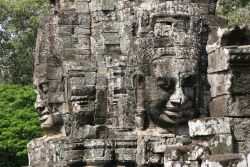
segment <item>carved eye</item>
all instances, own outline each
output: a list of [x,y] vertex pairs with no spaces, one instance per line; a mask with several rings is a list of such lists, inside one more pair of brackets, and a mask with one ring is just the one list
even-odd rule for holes
[[42,92],[46,94],[48,91],[48,83],[41,83],[40,85],[39,83],[39,88]]
[[175,80],[173,79],[169,79],[161,78],[157,80],[157,84],[159,88],[160,87],[162,90],[166,91],[169,91],[174,90],[175,86]]
[[181,86],[184,87],[194,87],[196,83],[196,79],[195,76],[192,75],[192,76],[187,77],[182,79],[181,82]]

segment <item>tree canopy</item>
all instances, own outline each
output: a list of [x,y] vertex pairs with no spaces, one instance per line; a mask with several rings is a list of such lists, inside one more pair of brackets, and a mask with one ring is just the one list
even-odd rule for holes
[[24,165],[27,165],[28,161],[27,152],[27,143],[34,138],[38,137],[42,135],[42,131],[39,125],[38,113],[34,107],[34,103],[36,97],[33,86],[4,85],[0,85],[0,166],[4,167],[16,167]]
[[242,24],[246,23],[250,23],[250,1],[248,0],[220,0],[218,6],[217,10],[217,14],[229,20],[229,24],[232,25]]
[[0,3],[0,72],[4,72],[4,76],[1,76],[6,82],[18,84],[23,84],[23,85],[32,83],[33,70],[34,58],[34,52],[36,40],[37,32],[41,16],[47,12],[49,8],[49,1],[45,0],[1,0]]

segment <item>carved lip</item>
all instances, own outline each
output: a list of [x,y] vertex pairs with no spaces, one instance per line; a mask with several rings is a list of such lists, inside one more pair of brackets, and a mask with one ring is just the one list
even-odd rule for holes
[[187,108],[183,110],[178,109],[180,110],[178,110],[175,108],[171,109],[168,109],[163,112],[170,117],[177,118],[182,118],[186,116],[184,116],[185,114],[183,113],[188,112],[192,110],[192,108]]
[[171,111],[167,110],[163,112],[165,113],[165,114],[169,116],[179,118],[184,116],[182,114],[178,114],[178,113]]
[[41,116],[39,120],[43,122],[46,121],[49,116],[48,114]]
[[180,111],[180,107],[166,107],[166,111],[174,112],[175,113]]
[[49,113],[47,109],[45,109],[41,112],[40,119],[39,120],[43,122],[46,121],[50,114]]

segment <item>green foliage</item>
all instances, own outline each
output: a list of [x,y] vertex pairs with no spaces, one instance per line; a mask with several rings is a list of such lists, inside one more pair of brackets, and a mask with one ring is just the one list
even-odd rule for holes
[[16,167],[24,165],[27,165],[28,161],[27,152],[27,143],[34,138],[41,136],[42,132],[39,125],[38,113],[34,107],[34,103],[36,97],[33,86],[4,85],[0,84],[0,167]]
[[218,9],[217,10],[217,14],[228,19],[229,21],[229,25],[232,25],[248,23],[250,22],[250,1],[248,0],[220,0]]
[[1,69],[9,72],[5,74],[5,79],[12,83],[17,84],[30,84],[32,81],[34,58],[34,54],[36,39],[37,31],[39,24],[41,16],[47,12],[49,8],[49,4],[48,0],[0,0],[0,68]]

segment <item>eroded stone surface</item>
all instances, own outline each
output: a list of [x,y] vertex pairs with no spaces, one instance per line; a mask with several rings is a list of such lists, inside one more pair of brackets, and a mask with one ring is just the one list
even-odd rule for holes
[[177,161],[196,161],[201,160],[205,158],[205,156],[209,154],[209,149],[206,147],[201,145],[195,144],[189,144],[191,145],[177,146],[168,146],[166,149],[164,156],[164,161],[170,161],[168,162]]
[[208,143],[210,151],[210,152],[212,155],[216,154],[220,154],[233,153],[233,148],[234,140],[231,134],[218,134],[220,135],[216,135],[209,140],[208,139]]
[[240,154],[226,154],[222,155],[212,155],[206,158],[208,159],[203,163],[202,163],[201,167],[234,167],[232,166],[239,167],[245,167],[247,166],[247,162],[245,156],[244,156]]
[[[29,152],[30,166],[39,167],[50,166],[67,167],[97,166],[112,167],[155,167],[159,166],[172,167],[200,167],[201,163],[205,165],[221,165],[221,156],[226,153],[238,152],[247,154],[248,132],[248,120],[242,117],[249,116],[248,94],[249,90],[249,46],[230,46],[232,45],[247,45],[249,37],[247,27],[231,29],[221,29],[217,26],[224,26],[227,21],[214,15],[217,0],[174,0],[170,1],[156,0],[137,1],[133,0],[59,0],[53,2],[54,7],[49,15],[43,21],[39,30],[37,41],[34,78],[37,94],[36,106],[40,113],[41,128],[45,131],[46,136],[33,140],[28,144]],[[240,162],[243,158],[238,155],[227,155],[226,162],[241,166],[245,161]],[[243,43],[238,38],[234,41],[235,34],[239,33]],[[214,162],[209,155],[215,156]]]
[[197,161],[167,161],[165,162],[164,163],[164,167],[179,167],[183,166],[188,167],[199,167],[199,162]]
[[197,119],[189,121],[189,125],[190,129],[189,128],[190,136],[194,137],[195,136],[203,136],[219,134],[229,134],[231,133],[230,128],[230,122],[229,124],[230,119],[226,117],[224,118],[217,118],[213,117],[215,118],[207,118]]

